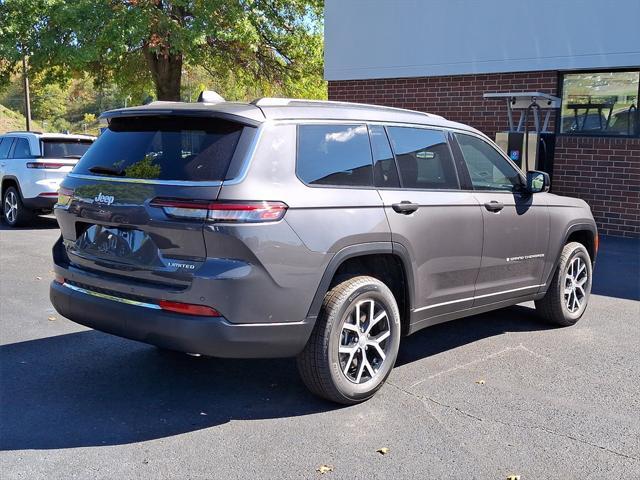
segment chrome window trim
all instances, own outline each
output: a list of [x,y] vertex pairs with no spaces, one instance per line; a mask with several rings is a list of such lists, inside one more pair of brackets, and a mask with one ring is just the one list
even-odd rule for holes
[[470,297],[440,303],[426,306],[415,309],[413,309],[413,312],[418,312],[442,306],[468,301],[480,299],[498,295],[511,293],[520,291],[525,290],[543,287],[547,284],[538,284],[540,285],[535,285],[523,287],[502,291]]
[[74,173],[69,173],[66,177],[81,179],[100,181],[143,184],[164,185],[187,186],[200,186],[205,187],[220,186],[224,183],[221,181],[197,181],[175,180],[146,179],[132,178],[125,178],[95,175],[78,174]]

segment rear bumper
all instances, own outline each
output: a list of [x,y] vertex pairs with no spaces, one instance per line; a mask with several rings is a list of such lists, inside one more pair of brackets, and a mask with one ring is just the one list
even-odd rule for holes
[[31,210],[44,210],[51,211],[57,202],[57,196],[53,197],[37,196],[39,197],[27,198],[23,198],[23,203],[25,207]]
[[236,358],[259,358],[295,356],[303,349],[310,335],[314,322],[307,320],[300,322],[248,324],[233,324],[221,317],[200,317],[180,314],[123,303],[80,292],[54,281],[50,288],[50,298],[53,305],[60,314],[77,323],[112,334],[174,350],[219,357]]

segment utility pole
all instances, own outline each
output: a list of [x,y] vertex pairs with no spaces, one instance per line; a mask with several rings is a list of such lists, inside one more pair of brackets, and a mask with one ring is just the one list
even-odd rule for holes
[[23,70],[24,99],[25,105],[26,131],[30,131],[31,127],[31,113],[30,100],[29,83],[27,67],[27,57],[23,54],[22,60]]

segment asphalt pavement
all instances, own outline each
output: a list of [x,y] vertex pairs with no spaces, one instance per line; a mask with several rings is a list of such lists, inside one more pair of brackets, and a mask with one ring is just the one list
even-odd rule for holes
[[[572,328],[553,328],[537,321],[531,303],[430,328],[403,340],[398,362],[385,387],[371,400],[358,406],[341,407],[316,399],[302,386],[292,360],[230,360],[197,358],[171,353],[75,325],[54,312],[47,297],[51,273],[50,249],[59,233],[54,220],[44,217],[34,228],[0,231],[0,477],[4,479],[203,478],[334,479],[506,479],[508,475],[520,475],[520,479],[640,479],[640,290],[638,241],[603,240],[590,307],[581,321]],[[315,471],[324,464],[333,469],[324,474]],[[384,455],[376,451],[384,446],[390,450]]]

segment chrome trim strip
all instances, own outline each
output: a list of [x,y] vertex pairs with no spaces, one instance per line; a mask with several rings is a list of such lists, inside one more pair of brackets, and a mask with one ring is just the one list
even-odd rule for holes
[[511,293],[523,290],[538,288],[545,286],[547,284],[541,284],[537,285],[523,287],[487,294],[455,300],[449,301],[427,306],[421,307],[413,310],[413,312],[418,312],[434,308],[451,304],[457,303],[489,297],[504,294]]
[[118,302],[130,305],[159,310],[162,308],[159,305],[127,299],[106,294],[89,290],[69,284],[65,282],[61,285],[72,290],[89,295],[100,298]]
[[105,176],[91,175],[70,173],[66,176],[73,178],[111,182],[134,183],[141,184],[164,185],[187,186],[218,187],[222,185],[223,181],[197,181],[175,180],[144,179],[112,177]]

